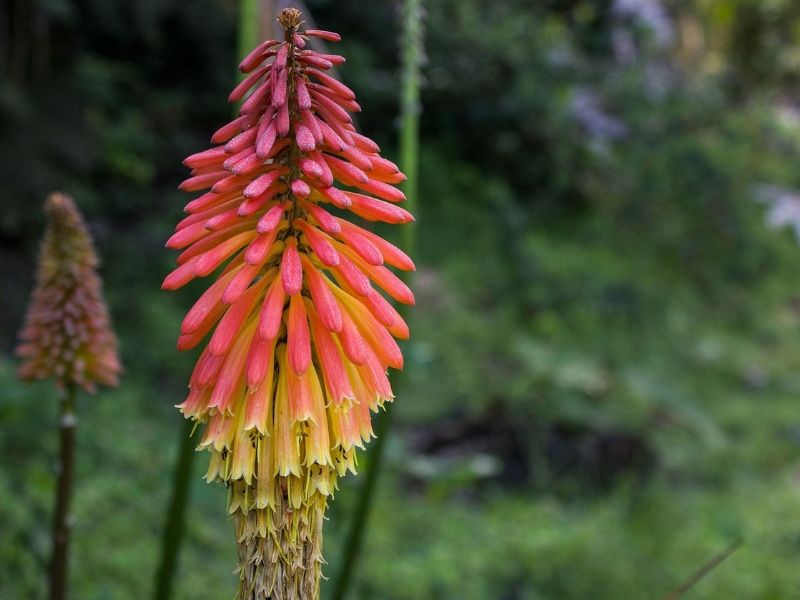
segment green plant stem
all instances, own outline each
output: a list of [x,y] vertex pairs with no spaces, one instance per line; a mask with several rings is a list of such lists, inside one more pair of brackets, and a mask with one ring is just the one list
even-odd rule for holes
[[172,494],[166,522],[163,530],[160,561],[156,574],[155,591],[154,596],[155,600],[167,600],[171,597],[178,560],[185,529],[185,514],[190,492],[192,467],[195,453],[195,443],[191,436],[194,425],[192,421],[186,420],[180,429],[181,433],[178,450],[178,454],[173,474]]
[[715,569],[741,547],[743,540],[738,538],[722,551],[714,556],[703,565],[677,588],[663,599],[665,600],[677,600],[682,597],[706,576]]
[[[418,174],[420,100],[419,85],[422,54],[422,0],[405,0],[402,49],[403,53],[401,103],[400,166],[407,178],[402,187],[406,197],[405,207],[416,215]],[[393,411],[388,403],[385,413],[377,420],[375,431],[377,438],[371,445],[370,456],[344,544],[343,557],[338,575],[334,581],[332,600],[344,600],[352,583],[354,569],[359,557],[385,451],[385,445],[391,429]],[[403,246],[408,254],[413,255],[416,242],[416,223],[404,224]],[[401,378],[398,373],[393,379],[394,388],[399,388]],[[411,274],[406,274],[405,281],[410,284]],[[401,307],[401,315],[406,316],[405,307]]]
[[260,0],[240,0],[239,5],[238,38],[238,57],[241,61],[259,42],[260,32],[260,21],[259,6]]
[[59,447],[57,487],[53,529],[53,544],[50,571],[50,600],[63,600],[67,597],[68,569],[68,556],[70,536],[74,518],[71,513],[71,506],[74,472],[75,441],[77,424],[76,405],[77,390],[74,384],[68,383],[60,402],[59,419]]
[[[407,178],[402,187],[406,197],[405,206],[408,211],[416,215],[418,187],[420,101],[420,67],[422,59],[422,0],[406,0],[403,49],[403,66],[401,108],[400,166]],[[413,255],[416,243],[416,224],[412,222],[403,226],[405,251]]]
[[338,574],[333,583],[332,600],[344,600],[348,591],[363,539],[363,533],[368,521],[369,513],[378,478],[380,464],[384,453],[384,448],[392,417],[391,405],[387,405],[386,411],[376,423],[375,428],[376,439],[372,442],[370,452],[370,461],[367,465],[344,545],[343,557]]

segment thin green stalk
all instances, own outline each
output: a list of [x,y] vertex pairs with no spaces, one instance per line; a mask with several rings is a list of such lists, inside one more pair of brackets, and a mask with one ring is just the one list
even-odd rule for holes
[[[406,0],[403,49],[403,64],[401,110],[400,165],[407,178],[403,185],[403,190],[406,196],[406,207],[412,214],[416,214],[418,189],[420,99],[420,70],[423,48],[422,15],[422,0]],[[405,249],[410,254],[414,253],[416,241],[416,227],[414,222],[403,226]]]
[[[154,600],[170,600],[172,593],[175,574],[184,533],[185,514],[190,494],[191,476],[195,451],[194,442],[191,438],[193,423],[187,420],[181,429],[178,454],[173,475],[173,483],[169,510],[162,539],[160,563],[157,570],[154,591]],[[239,7],[238,40],[238,57],[244,57],[260,40],[260,25],[259,0],[240,0]],[[238,112],[238,107],[234,107],[234,111]]]
[[156,574],[156,578],[154,600],[167,600],[171,597],[179,555],[185,529],[185,513],[190,493],[192,468],[195,452],[195,443],[191,436],[194,424],[189,420],[185,420],[181,432],[176,463],[173,473],[172,494],[166,523],[164,528],[161,547],[161,558]]
[[[420,66],[422,58],[422,0],[406,0],[404,10],[402,50],[403,54],[401,104],[400,167],[407,177],[403,187],[406,198],[406,208],[415,215],[417,203],[420,102]],[[377,420],[375,431],[377,438],[371,445],[370,457],[345,541],[339,573],[334,581],[332,600],[345,600],[352,583],[354,570],[359,557],[385,451],[385,444],[391,430],[392,414],[391,405],[387,404],[386,412]],[[414,222],[403,226],[403,245],[408,254],[413,255],[416,242],[416,228]],[[399,386],[401,378],[396,375],[393,382],[395,387]],[[408,284],[411,278],[409,273],[405,278]],[[405,315],[405,307],[401,307],[401,314]]]
[[240,0],[239,5],[238,40],[238,58],[240,59],[247,55],[260,41],[260,17],[259,8],[260,0]]
[[740,548],[743,543],[743,539],[737,538],[725,549],[711,558],[677,588],[663,599],[666,600],[677,600],[682,597],[704,578]]
[[53,546],[50,570],[50,600],[63,600],[67,597],[68,577],[68,554],[70,537],[73,521],[71,506],[74,472],[75,441],[77,424],[76,405],[77,390],[74,384],[68,383],[60,403],[59,420],[59,442],[58,475],[53,531]]

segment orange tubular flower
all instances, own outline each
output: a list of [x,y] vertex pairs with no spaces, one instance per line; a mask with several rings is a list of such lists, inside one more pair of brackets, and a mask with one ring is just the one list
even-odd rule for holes
[[302,29],[301,13],[287,8],[277,17],[285,31],[285,41],[264,41],[243,60],[239,68],[247,75],[228,97],[233,103],[245,97],[239,117],[213,134],[214,147],[185,159],[193,173],[179,188],[188,192],[211,189],[186,205],[187,215],[166,245],[182,251],[176,268],[164,281],[163,288],[175,290],[195,278],[218,272],[218,277],[184,318],[178,345],[182,350],[194,347],[212,334],[192,373],[188,398],[179,407],[185,416],[206,424],[200,447],[212,452],[207,479],[223,481],[230,489],[229,509],[236,519],[242,599],[310,599],[319,597],[323,513],[341,475],[356,468],[355,450],[372,438],[371,413],[393,398],[386,370],[404,366],[396,338],[407,339],[408,326],[376,286],[401,303],[414,303],[413,293],[387,266],[409,271],[415,267],[407,255],[387,241],[338,215],[347,210],[368,221],[407,223],[414,218],[398,205],[405,197],[394,185],[405,179],[396,166],[379,155],[378,145],[355,131],[349,112],[361,110],[352,91],[325,72],[345,59],[307,49],[309,37],[339,41],[337,33]]
[[99,262],[86,226],[73,201],[66,195],[54,192],[48,199],[45,206],[48,225],[40,253],[36,287],[32,296],[17,352],[22,359],[19,376],[27,380],[53,378],[61,387],[78,386],[93,392],[96,384],[116,385],[120,369],[117,353],[117,343],[102,295],[101,283],[96,271]]

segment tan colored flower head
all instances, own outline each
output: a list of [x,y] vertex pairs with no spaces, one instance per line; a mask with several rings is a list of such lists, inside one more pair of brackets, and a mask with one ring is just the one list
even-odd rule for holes
[[40,252],[36,283],[16,353],[22,360],[18,376],[28,380],[54,378],[60,386],[75,385],[92,392],[96,384],[117,385],[120,366],[117,354],[117,342],[111,327],[108,312],[102,296],[101,283],[97,270],[99,262],[86,226],[72,199],[62,193],[54,193],[49,196],[44,208],[47,219],[47,228]]

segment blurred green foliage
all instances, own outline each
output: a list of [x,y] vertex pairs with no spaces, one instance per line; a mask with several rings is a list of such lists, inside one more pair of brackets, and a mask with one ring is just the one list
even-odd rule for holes
[[[723,0],[692,2],[428,0],[417,292],[404,388],[398,391],[398,426],[359,572],[355,598],[408,599],[660,598],[739,535],[745,545],[692,591],[692,598],[789,598],[797,596],[796,566],[800,558],[800,489],[798,485],[800,362],[800,249],[790,229],[768,229],[764,221],[780,202],[797,201],[800,110],[793,102],[800,73],[800,7],[788,0]],[[0,361],[0,598],[41,597],[48,546],[55,408],[51,387],[15,383],[10,352],[29,289],[42,220],[38,206],[52,188],[70,192],[86,213],[104,260],[106,290],[120,335],[127,374],[123,387],[82,402],[73,582],[80,600],[141,598],[149,592],[180,420],[172,406],[181,400],[193,358],[173,351],[178,325],[197,289],[169,295],[157,290],[174,257],[162,247],[187,198],[174,190],[185,173],[179,162],[230,115],[224,99],[233,82],[235,2],[221,0],[112,2],[74,0],[14,2],[6,9],[13,35],[0,42],[0,179],[3,183],[0,217],[0,350],[7,353]],[[393,3],[318,0],[307,3],[318,24],[343,33],[341,77],[360,95],[360,126],[394,156],[399,33]],[[178,598],[226,597],[233,588],[233,535],[224,513],[223,490],[196,481]],[[359,481],[349,479],[332,507],[327,558],[333,564]],[[754,201],[764,189],[772,190],[772,203]]]

